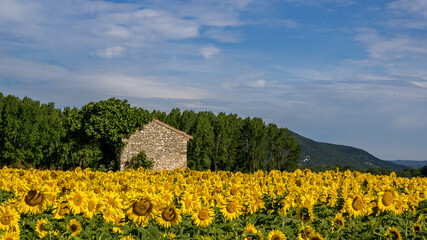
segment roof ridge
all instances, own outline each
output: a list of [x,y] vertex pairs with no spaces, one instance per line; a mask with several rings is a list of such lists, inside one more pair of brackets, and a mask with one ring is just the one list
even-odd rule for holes
[[193,137],[185,132],[177,129],[159,120],[154,118],[152,121],[153,122],[157,123],[175,132],[185,136],[189,138],[190,139],[194,138]]

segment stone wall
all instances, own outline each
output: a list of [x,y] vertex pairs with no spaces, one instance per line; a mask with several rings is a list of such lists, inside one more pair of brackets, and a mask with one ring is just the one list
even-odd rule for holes
[[126,144],[120,157],[120,169],[121,171],[125,170],[127,162],[131,160],[132,157],[138,155],[142,150],[146,152],[147,158],[154,159],[153,170],[161,170],[163,169],[172,170],[179,167],[183,168],[187,166],[187,143],[192,137],[184,132],[178,130],[164,123],[154,119],[153,121],[145,125],[139,129],[127,139],[123,139]]

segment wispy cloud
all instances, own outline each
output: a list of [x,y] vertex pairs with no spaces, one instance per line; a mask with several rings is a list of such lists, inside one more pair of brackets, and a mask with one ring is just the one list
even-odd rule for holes
[[206,90],[192,86],[183,86],[172,81],[167,81],[169,82],[152,77],[122,75],[114,73],[99,73],[95,74],[75,76],[75,81],[81,85],[86,85],[94,91],[106,93],[115,96],[126,96],[140,98],[165,98],[188,99],[196,99],[207,98],[211,96]]
[[390,9],[401,11],[406,11],[412,14],[419,15],[425,17],[427,17],[427,2],[423,0],[397,0],[387,4]]
[[266,81],[263,79],[258,79],[260,80],[253,81],[248,84],[252,87],[254,87],[259,88],[267,86],[266,85]]
[[98,50],[97,52],[98,56],[102,57],[103,58],[111,59],[117,57],[122,56],[122,55],[125,50],[123,47],[119,46],[114,46],[112,47],[108,47],[102,50]]
[[220,53],[220,49],[213,46],[207,46],[209,47],[204,47],[200,48],[199,52],[204,58],[208,60],[209,59],[210,59],[215,55],[219,53]]
[[366,49],[370,56],[375,59],[387,59],[412,58],[419,56],[427,57],[427,46],[425,43],[425,39],[418,39],[414,37],[408,36],[395,36],[389,37],[381,36],[376,30],[372,29],[359,29],[355,39],[365,44],[366,45]]

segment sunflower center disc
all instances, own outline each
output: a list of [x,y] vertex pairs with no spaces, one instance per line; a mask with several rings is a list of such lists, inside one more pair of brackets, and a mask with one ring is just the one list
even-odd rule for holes
[[76,206],[80,206],[82,204],[82,200],[80,195],[76,195],[73,199],[73,201]]
[[382,202],[384,206],[388,206],[392,204],[393,202],[393,195],[390,191],[386,191],[383,196],[382,198]]
[[198,217],[200,220],[204,220],[207,219],[209,214],[208,215],[208,210],[204,209],[203,209],[199,211]]
[[176,216],[176,213],[174,208],[170,207],[166,208],[162,213],[162,217],[165,221],[169,221],[169,222],[174,220]]
[[271,238],[271,240],[281,240],[281,237],[278,235],[273,235]]
[[72,224],[70,227],[70,228],[72,232],[76,232],[78,228],[76,224]]
[[91,212],[95,209],[96,205],[93,201],[90,201],[88,205],[88,210]]
[[152,208],[152,205],[149,200],[145,199],[139,201],[134,203],[133,206],[133,211],[136,215],[141,216],[147,215],[147,214],[151,212]]
[[10,215],[6,213],[7,214],[5,214],[0,218],[0,222],[4,225],[9,225],[12,221],[12,217]]
[[353,201],[352,206],[354,210],[358,211],[362,209],[363,204],[363,200],[359,197],[357,196]]
[[43,200],[43,194],[39,193],[35,190],[30,190],[25,197],[24,200],[26,204],[33,207],[33,206],[37,206],[41,204]]
[[233,203],[229,203],[226,208],[226,209],[229,213],[233,213],[235,212],[237,207],[236,208],[236,204],[232,202]]

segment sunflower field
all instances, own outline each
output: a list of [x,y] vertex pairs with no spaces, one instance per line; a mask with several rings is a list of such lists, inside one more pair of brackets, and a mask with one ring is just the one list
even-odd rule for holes
[[399,178],[393,173],[388,176],[376,176],[353,171],[330,171],[315,173],[308,170],[297,170],[293,172],[261,171],[249,174],[226,172],[195,171],[187,168],[171,171],[151,171],[142,168],[120,172],[100,172],[78,168],[73,171],[26,170],[3,167],[0,171],[0,239],[8,240],[17,239],[265,239],[273,240],[290,239],[427,239],[426,217],[427,211],[427,178]]

